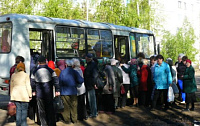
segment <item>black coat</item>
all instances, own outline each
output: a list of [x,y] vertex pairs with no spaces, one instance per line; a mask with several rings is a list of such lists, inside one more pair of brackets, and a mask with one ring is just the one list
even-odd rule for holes
[[93,61],[91,61],[87,63],[87,66],[84,72],[84,83],[87,91],[90,90],[94,89],[94,85],[96,84],[96,79],[98,76],[98,69],[96,63]]
[[180,76],[184,75],[184,73],[186,69],[186,65],[183,64],[183,62],[181,62],[178,64],[177,71],[177,76],[179,80],[183,80],[184,79]]

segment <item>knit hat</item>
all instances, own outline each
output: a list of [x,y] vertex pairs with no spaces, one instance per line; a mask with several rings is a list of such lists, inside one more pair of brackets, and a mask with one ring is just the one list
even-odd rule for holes
[[38,57],[38,62],[42,63],[46,62],[46,58],[45,57],[41,55],[41,56]]
[[171,58],[167,58],[166,61],[170,66],[173,66],[173,60]]
[[25,64],[22,62],[21,62],[17,64],[17,69],[21,71],[25,71]]
[[188,60],[187,58],[186,63],[189,62],[191,65],[192,63],[190,59],[189,58]]
[[93,55],[90,53],[89,52],[86,56],[86,57],[91,58],[93,58]]
[[49,67],[54,70],[55,68],[54,62],[53,61],[49,61],[48,63],[48,67]]

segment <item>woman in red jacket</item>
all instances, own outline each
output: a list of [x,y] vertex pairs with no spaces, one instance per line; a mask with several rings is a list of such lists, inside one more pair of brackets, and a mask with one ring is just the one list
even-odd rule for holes
[[149,99],[148,96],[148,92],[151,81],[151,77],[150,76],[151,72],[149,66],[147,65],[148,63],[149,62],[145,59],[142,60],[143,64],[140,70],[137,71],[139,82],[139,105],[142,106],[147,106],[148,104]]

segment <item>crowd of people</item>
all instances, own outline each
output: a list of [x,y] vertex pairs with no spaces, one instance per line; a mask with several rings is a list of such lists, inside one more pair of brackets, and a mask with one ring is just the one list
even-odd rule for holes
[[[75,59],[60,60],[56,62],[51,61],[47,61],[45,57],[37,55],[37,58],[32,58],[31,65],[31,77],[25,71],[24,57],[18,56],[16,58],[16,63],[10,70],[11,77],[10,86],[10,93],[11,99],[16,105],[17,110],[16,115],[16,125],[23,126],[27,125],[26,118],[27,116],[31,117],[31,115],[26,112],[31,110],[32,106],[34,111],[32,114],[38,113],[39,117],[39,122],[43,125],[56,126],[56,120],[61,119],[65,124],[73,123],[77,123],[77,120],[85,120],[88,118],[93,118],[97,117],[99,113],[113,114],[118,107],[123,108],[128,105],[138,107],[149,108],[152,112],[160,105],[159,109],[164,105],[163,111],[169,109],[168,94],[168,90],[170,86],[174,87],[178,87],[179,93],[179,98],[183,104],[187,103],[184,111],[194,111],[194,102],[196,102],[195,92],[197,91],[197,88],[195,80],[195,71],[191,64],[193,64],[189,58],[181,53],[178,57],[178,61],[174,65],[171,58],[164,59],[163,55],[151,56],[150,59],[150,64],[143,53],[139,53],[136,58],[127,61],[123,60],[119,61],[115,59],[103,58],[101,63],[91,54],[86,54],[85,59],[87,64],[86,66],[83,60],[74,58]],[[54,111],[53,100],[55,96],[60,96],[64,105],[64,109],[62,113],[57,113]],[[102,80],[101,86],[97,80]],[[35,108],[33,107],[33,103],[35,103]],[[191,102],[191,108],[188,107]],[[121,93],[123,89],[125,93]],[[127,96],[130,96],[129,100]]]

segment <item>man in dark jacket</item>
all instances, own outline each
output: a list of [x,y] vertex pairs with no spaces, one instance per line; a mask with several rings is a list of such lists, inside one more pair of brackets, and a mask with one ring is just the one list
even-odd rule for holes
[[88,99],[90,109],[91,113],[92,114],[88,117],[96,117],[97,115],[96,97],[95,94],[96,83],[96,79],[98,75],[97,66],[93,60],[92,59],[92,54],[87,54],[86,57],[87,66],[84,72],[84,81],[86,88]]
[[60,95],[59,86],[59,82],[55,72],[50,68],[46,65],[46,60],[44,56],[39,56],[38,61],[38,65],[39,65],[33,72],[31,76],[31,83],[33,92],[33,96],[36,95],[40,121],[42,126],[43,125],[45,126],[47,125],[52,126],[56,126],[54,109],[53,104],[53,84],[55,87],[55,91],[56,91],[55,95],[57,96]]

